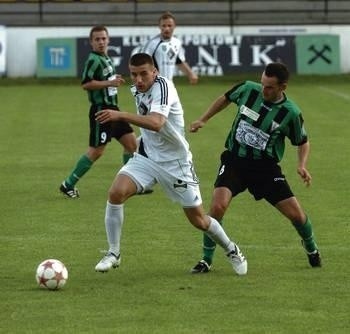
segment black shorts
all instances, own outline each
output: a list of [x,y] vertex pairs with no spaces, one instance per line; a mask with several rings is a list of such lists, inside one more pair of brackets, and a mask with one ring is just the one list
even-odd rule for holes
[[224,151],[221,155],[221,163],[215,183],[215,188],[220,187],[225,187],[231,190],[233,197],[247,189],[254,196],[255,200],[259,200],[263,198],[273,205],[274,205],[280,201],[294,196],[286,179],[282,172],[280,167],[275,161],[265,160],[251,160],[234,157],[230,151]]
[[129,123],[122,121],[110,122],[103,124],[101,124],[95,120],[95,114],[96,112],[105,108],[119,110],[117,107],[105,106],[96,106],[94,105],[90,107],[89,118],[90,125],[89,146],[93,147],[97,147],[106,144],[111,141],[111,138],[114,138],[118,140],[124,135],[133,132],[133,128],[131,127]]

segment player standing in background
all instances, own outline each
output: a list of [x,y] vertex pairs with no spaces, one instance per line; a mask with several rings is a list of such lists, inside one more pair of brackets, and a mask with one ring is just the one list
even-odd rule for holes
[[103,26],[96,26],[91,29],[89,38],[92,49],[85,64],[82,79],[82,86],[88,93],[88,97],[91,104],[89,114],[90,125],[89,146],[87,152],[80,157],[71,173],[63,182],[60,187],[60,191],[66,196],[70,198],[78,198],[79,194],[76,184],[92,166],[95,161],[101,157],[104,152],[107,143],[110,142],[112,137],[118,140],[124,149],[123,161],[125,164],[136,150],[137,146],[135,133],[130,125],[123,121],[112,122],[101,125],[95,119],[95,113],[100,110],[108,108],[118,110],[118,102],[117,87],[124,83],[124,79],[116,73],[114,65],[111,59],[107,54],[107,49],[109,42],[109,37],[107,28]]
[[[232,127],[225,144],[226,150],[221,155],[221,163],[215,183],[209,215],[221,222],[228,207],[234,197],[247,189],[257,201],[263,198],[276,208],[292,223],[302,240],[302,244],[306,252],[311,267],[321,267],[321,258],[314,237],[310,218],[305,214],[298,201],[292,192],[278,164],[283,157],[286,137],[290,140],[292,145],[297,146],[298,160],[297,172],[308,187],[311,183],[311,176],[306,167],[309,151],[309,143],[300,109],[285,94],[289,77],[289,70],[282,63],[272,63],[267,65],[262,75],[260,84],[248,81],[235,86],[224,94],[216,99],[204,114],[190,125],[190,132],[196,132],[201,128],[214,116],[234,102],[238,107],[238,112],[233,122]],[[192,268],[191,273],[205,273],[210,270],[215,249],[215,242],[204,234],[203,247],[203,258]],[[274,232],[273,237],[278,239],[278,234]]]
[[139,51],[149,54],[153,59],[155,65],[160,75],[172,81],[175,72],[176,66],[187,76],[191,84],[196,84],[198,81],[198,77],[192,70],[186,61],[185,54],[181,41],[173,35],[176,27],[175,17],[169,12],[163,13],[159,19],[159,24],[160,34],[154,37],[143,46]]
[[[195,174],[189,145],[184,136],[185,131],[184,126],[183,109],[174,84],[169,80],[158,75],[151,56],[145,53],[137,53],[130,58],[129,65],[131,78],[133,82],[132,91],[137,107],[137,114],[125,112],[118,112],[109,109],[98,112],[95,118],[102,124],[107,124],[112,121],[118,120],[125,121],[140,127],[142,140],[138,152],[120,169],[109,190],[105,216],[105,226],[109,248],[108,252],[95,267],[96,271],[104,272],[119,266],[121,260],[120,253],[120,241],[124,216],[124,203],[127,199],[136,194],[152,187],[158,182],[170,199],[182,205],[185,214],[191,224],[204,232],[223,248],[237,275],[245,275],[247,271],[247,262],[236,244],[230,240],[218,222],[204,213],[198,179]],[[152,219],[146,223],[152,223]]]

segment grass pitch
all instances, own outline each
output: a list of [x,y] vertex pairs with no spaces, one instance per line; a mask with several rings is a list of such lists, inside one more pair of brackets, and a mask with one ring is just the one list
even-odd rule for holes
[[[95,273],[94,267],[107,247],[103,219],[108,187],[121,164],[121,147],[115,141],[109,145],[105,154],[77,185],[82,195],[80,200],[66,200],[59,194],[58,187],[88,145],[88,104],[86,94],[76,81],[50,80],[46,81],[0,80],[2,119],[0,124],[1,158],[0,310],[0,333],[190,333],[349,333],[349,215],[348,211],[350,170],[349,93],[349,79],[345,76],[334,77],[294,77],[286,93],[302,107],[311,143],[309,167],[313,177],[313,185],[306,190],[296,172],[296,150],[288,145],[282,165],[292,188],[312,220],[325,265],[320,269],[310,269],[295,231],[279,213],[263,201],[255,202],[246,192],[234,199],[225,218],[225,230],[238,242],[248,259],[249,268],[247,277],[235,276],[222,251],[218,248],[212,272],[206,275],[192,276],[188,271],[201,257],[201,233],[188,224],[180,207],[170,202],[158,186],[152,195],[134,197],[126,203],[122,244],[122,267],[105,274]],[[197,173],[200,178],[204,205],[208,207],[220,154],[236,108],[231,108],[212,120],[197,134],[186,134],[192,148]],[[190,86],[180,78],[176,82],[185,110],[186,123],[196,119],[216,97],[242,78],[203,78],[198,86]],[[58,258],[65,263],[69,271],[69,281],[62,290],[54,292],[38,289],[34,278],[36,266],[45,258]],[[120,107],[134,113],[134,101],[126,85],[120,89]]]

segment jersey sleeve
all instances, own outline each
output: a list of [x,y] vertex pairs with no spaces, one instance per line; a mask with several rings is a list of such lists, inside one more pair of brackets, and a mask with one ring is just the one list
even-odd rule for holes
[[167,118],[169,114],[170,109],[169,92],[169,84],[167,81],[160,77],[158,77],[154,84],[152,91],[152,103],[149,112],[155,112],[163,115]]
[[152,56],[152,52],[153,54],[151,47],[150,48],[151,44],[150,42],[146,43],[145,45],[141,46],[139,52],[148,54]]
[[160,38],[157,36],[155,36],[147,42],[140,48],[140,52],[149,54],[152,58],[158,46],[161,42]]
[[99,62],[96,61],[96,60],[89,58],[91,59],[88,59],[85,65],[85,66],[82,77],[82,81],[81,83],[83,84],[93,80],[100,80],[100,78],[98,76],[98,72]]
[[180,47],[179,52],[176,59],[176,65],[181,64],[186,61],[185,52],[185,51],[182,45],[180,45]]
[[288,137],[290,140],[291,144],[295,146],[299,146],[307,142],[308,141],[308,137],[304,126],[304,121],[301,113],[300,112],[294,117],[293,117],[289,123],[289,133]]
[[224,94],[224,95],[228,101],[232,102],[237,104],[242,93],[245,87],[245,81],[234,86]]

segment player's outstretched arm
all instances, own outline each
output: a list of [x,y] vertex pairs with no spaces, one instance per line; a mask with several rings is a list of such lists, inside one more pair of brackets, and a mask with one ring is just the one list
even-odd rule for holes
[[106,123],[110,121],[124,121],[143,128],[158,132],[163,126],[166,121],[166,117],[160,113],[154,112],[149,113],[151,114],[143,115],[134,114],[127,112],[120,111],[109,109],[105,109],[100,111],[95,114],[95,119],[102,124]]
[[227,107],[230,103],[229,99],[228,101],[225,95],[221,95],[223,96],[218,97],[210,106],[207,110],[199,119],[195,121],[190,124],[190,132],[197,132],[200,128],[204,127],[205,123],[211,118],[218,113]]
[[106,80],[102,81],[94,80],[89,81],[81,85],[84,90],[98,90],[103,89],[109,87],[118,87],[124,83],[125,83],[125,79],[120,75],[116,75],[116,77],[112,80]]

